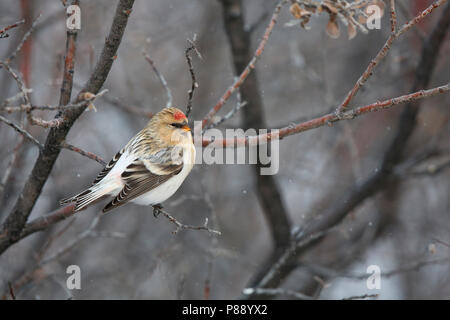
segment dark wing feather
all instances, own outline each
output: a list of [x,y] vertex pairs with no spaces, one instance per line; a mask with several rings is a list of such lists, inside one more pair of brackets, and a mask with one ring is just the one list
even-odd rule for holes
[[125,150],[123,149],[117,153],[103,169],[98,175],[91,185],[88,189],[74,196],[60,200],[60,205],[78,201],[81,197],[84,197],[89,196],[87,195],[93,191],[90,188],[100,182],[111,170],[117,162]]
[[117,153],[103,169],[98,175],[91,185],[91,187],[101,181],[111,170],[120,158],[122,155],[124,151],[124,148]]
[[117,207],[122,205],[135,198],[157,187],[178,173],[182,170],[183,164],[175,164],[164,167],[164,174],[161,175],[152,173],[150,170],[149,171],[142,160],[137,159],[127,167],[121,176],[125,183],[124,187],[116,197],[104,207],[103,212],[107,212]]

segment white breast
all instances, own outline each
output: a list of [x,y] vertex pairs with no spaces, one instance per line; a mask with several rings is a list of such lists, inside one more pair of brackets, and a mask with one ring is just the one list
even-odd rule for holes
[[150,191],[130,201],[141,205],[151,205],[158,204],[163,202],[173,195],[178,189],[181,185],[192,169],[194,164],[196,151],[194,145],[190,143],[183,148],[183,168],[180,173],[172,177],[161,185]]

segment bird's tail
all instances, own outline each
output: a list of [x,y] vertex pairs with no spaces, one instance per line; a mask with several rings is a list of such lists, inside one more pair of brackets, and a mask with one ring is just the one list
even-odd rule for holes
[[60,205],[62,205],[75,202],[74,212],[80,211],[84,209],[89,205],[91,205],[104,198],[108,194],[110,190],[103,188],[99,188],[96,186],[92,186],[84,191],[72,197],[60,200]]

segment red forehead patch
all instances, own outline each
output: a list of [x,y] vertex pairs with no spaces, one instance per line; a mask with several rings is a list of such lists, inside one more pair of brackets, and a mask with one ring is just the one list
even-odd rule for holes
[[177,111],[179,112],[175,112],[174,115],[175,120],[180,120],[184,118],[186,118],[186,115],[185,117],[184,113]]

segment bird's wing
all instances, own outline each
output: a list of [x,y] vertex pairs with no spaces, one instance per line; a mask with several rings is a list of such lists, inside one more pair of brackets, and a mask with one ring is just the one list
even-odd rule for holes
[[[103,212],[109,211],[159,186],[181,171],[183,167],[183,163],[179,157],[167,157],[167,153],[173,152],[171,147],[172,150],[166,149],[159,155],[148,156],[144,158],[139,158],[132,162],[124,171],[121,176],[123,181],[125,184],[123,188],[115,198],[104,207]],[[182,153],[177,154],[182,157]]]
[[91,185],[91,187],[95,185],[101,181],[112,169],[118,161],[124,152],[125,149],[122,149],[117,153],[103,169],[98,175]]

